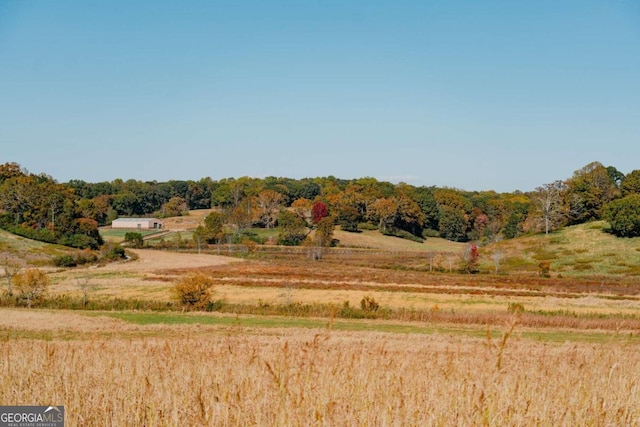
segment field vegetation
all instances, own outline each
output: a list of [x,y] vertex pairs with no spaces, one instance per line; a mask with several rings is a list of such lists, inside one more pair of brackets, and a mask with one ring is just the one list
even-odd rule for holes
[[[478,268],[474,275],[463,272],[469,244],[430,237],[422,243],[385,235],[374,229],[353,233],[335,230],[335,247],[324,248],[322,258],[312,257],[313,246],[283,247],[267,243],[275,231],[262,231],[266,243],[225,242],[195,246],[193,238],[176,239],[169,233],[160,239],[145,240],[145,249],[126,249],[126,258],[71,267],[53,265],[53,260],[85,252],[61,246],[49,245],[0,231],[0,249],[5,268],[18,264],[15,273],[37,270],[46,274],[46,292],[28,301],[3,292],[0,306],[0,404],[64,404],[70,425],[635,425],[640,423],[639,363],[636,355],[640,347],[640,286],[636,274],[640,243],[636,238],[619,239],[604,231],[605,222],[593,222],[571,226],[549,233],[487,243],[478,248]],[[182,223],[169,221],[167,232],[178,236],[194,232]],[[9,276],[0,279],[6,291]],[[543,261],[549,269],[542,275]]]
[[3,309],[0,319],[0,376],[0,393],[3,403],[49,402],[65,405],[69,425],[273,425],[637,425],[640,390],[634,374],[640,371],[636,344],[620,337],[596,342],[551,342],[521,338],[517,326],[503,325],[495,336],[473,337],[448,333],[339,331],[328,326],[309,329],[249,327],[237,324],[213,325],[203,323],[151,324],[58,311],[31,311]]

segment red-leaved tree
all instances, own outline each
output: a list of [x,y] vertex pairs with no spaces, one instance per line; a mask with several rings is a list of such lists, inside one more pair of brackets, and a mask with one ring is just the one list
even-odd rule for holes
[[326,204],[320,201],[318,201],[313,205],[312,210],[312,224],[317,225],[321,220],[329,215],[328,210]]

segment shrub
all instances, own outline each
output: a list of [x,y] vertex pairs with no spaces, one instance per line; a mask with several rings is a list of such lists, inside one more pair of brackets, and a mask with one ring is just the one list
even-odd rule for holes
[[547,260],[544,260],[539,263],[539,273],[540,277],[544,277],[547,278],[551,277],[550,272],[550,267],[551,261]]
[[118,244],[107,244],[103,249],[103,253],[102,257],[107,260],[112,261],[120,260],[126,258],[126,254],[124,248]]
[[53,261],[55,266],[60,267],[75,267],[77,264],[76,260],[70,255],[60,255],[62,256],[55,257]]
[[508,312],[513,314],[517,314],[521,313],[525,311],[524,305],[521,303],[510,302],[512,303],[509,303],[507,308]]
[[190,310],[203,310],[213,306],[213,295],[212,288],[214,283],[212,278],[201,273],[190,273],[185,276],[174,286],[173,290],[177,298],[183,307]]
[[142,248],[144,245],[143,237],[141,233],[133,232],[126,232],[124,237],[124,241],[134,248]]
[[23,301],[29,308],[34,304],[41,304],[45,299],[47,289],[50,283],[48,276],[39,269],[29,269],[15,275],[12,279],[13,288],[18,292],[18,298]]
[[361,307],[362,310],[366,312],[376,312],[380,308],[379,304],[373,297],[369,296],[364,296],[360,303]]
[[440,235],[439,231],[431,229],[424,229],[422,232],[422,237],[425,239],[429,237],[431,237],[435,238],[440,237]]
[[249,253],[255,253],[257,249],[258,244],[253,240],[247,237],[245,237],[241,242],[241,244],[245,245]]
[[363,312],[350,306],[349,301],[344,301],[342,306],[338,312],[337,311],[337,316],[341,318],[360,319],[365,317]]
[[89,264],[97,262],[97,258],[96,254],[91,251],[87,249],[86,249],[82,251],[80,251],[74,255],[74,259],[77,265]]
[[358,223],[357,228],[360,230],[376,230],[378,229],[377,225],[372,224],[368,222]]
[[62,236],[58,241],[59,244],[72,247],[81,249],[88,248],[97,249],[99,245],[97,241],[92,237],[82,234],[71,234]]

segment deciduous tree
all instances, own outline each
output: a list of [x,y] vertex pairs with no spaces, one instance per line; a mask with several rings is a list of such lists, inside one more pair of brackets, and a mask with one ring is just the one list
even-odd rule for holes
[[532,197],[537,208],[537,212],[542,223],[545,234],[561,225],[566,216],[566,210],[563,201],[563,193],[567,187],[563,181],[557,180],[557,181],[538,187]]
[[321,201],[317,201],[312,208],[312,224],[314,225],[318,224],[321,220],[329,215],[328,209],[325,203]]
[[283,205],[284,197],[282,194],[273,190],[262,190],[257,197],[257,204],[260,220],[266,228],[272,228],[275,224],[279,212]]
[[278,243],[283,245],[296,246],[300,244],[305,238],[307,233],[307,229],[305,221],[297,215],[286,210],[280,212],[278,220],[279,233],[278,236]]
[[398,204],[396,200],[392,198],[382,198],[377,200],[373,204],[372,209],[374,217],[377,219],[379,229],[382,231],[386,231],[390,226],[392,226],[396,218],[398,211]]
[[574,224],[581,223],[592,220],[597,220],[601,218],[603,206],[610,201],[620,196],[620,191],[617,186],[608,169],[598,162],[592,162],[574,173],[573,177],[567,181],[565,192],[565,197],[568,204],[568,216],[569,222]]
[[634,170],[626,175],[623,180],[621,184],[622,195],[627,196],[633,194],[640,194],[640,170]]
[[49,277],[39,269],[29,269],[15,275],[12,280],[14,289],[18,292],[20,298],[25,301],[26,306],[31,308],[33,304],[41,303],[45,298],[50,282]]
[[636,237],[640,236],[640,194],[631,194],[621,199],[615,200],[609,203],[605,206],[603,216],[605,220],[609,222],[611,231],[615,235],[621,237]]

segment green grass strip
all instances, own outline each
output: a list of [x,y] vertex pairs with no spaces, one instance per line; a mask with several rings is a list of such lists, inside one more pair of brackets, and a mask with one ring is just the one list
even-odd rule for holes
[[[487,336],[487,327],[480,325],[476,327],[461,327],[433,324],[402,324],[365,320],[331,320],[327,319],[268,316],[219,316],[185,313],[121,312],[94,312],[85,314],[91,316],[105,316],[122,320],[126,322],[141,325],[151,325],[160,324],[173,325],[196,324],[204,325],[235,326],[251,328],[292,328],[329,329],[344,331],[355,331],[378,332],[414,334],[448,334],[482,338]],[[602,343],[613,341],[636,341],[640,338],[640,334],[628,334],[576,331],[520,331],[516,328],[513,336],[538,341],[559,342],[572,341]],[[502,336],[507,327],[491,326],[490,331],[493,339]]]

